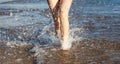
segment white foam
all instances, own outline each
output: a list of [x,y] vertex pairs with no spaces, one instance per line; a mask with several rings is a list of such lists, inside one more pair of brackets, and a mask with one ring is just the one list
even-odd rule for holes
[[23,42],[19,41],[9,41],[9,43],[8,41],[6,45],[10,47],[22,46],[26,45],[30,45],[30,43]]
[[85,30],[82,28],[73,28],[70,30],[69,39],[72,43],[74,41],[78,41],[79,39],[79,41],[83,39],[82,35],[80,36],[79,37],[76,33],[75,35],[75,32],[79,32],[79,34],[83,34]]
[[37,61],[36,59],[37,63],[37,64],[41,64],[43,61],[44,63],[45,55],[49,54],[47,53],[48,52],[43,49],[46,49],[40,46],[42,45],[36,44],[32,50],[30,51],[35,52],[34,56],[37,57]]
[[61,49],[65,50],[69,50],[70,49],[72,45],[71,46],[71,42],[61,42]]

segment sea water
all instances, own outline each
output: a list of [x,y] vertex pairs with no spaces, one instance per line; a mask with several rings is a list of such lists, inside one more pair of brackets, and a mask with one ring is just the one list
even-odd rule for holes
[[[120,34],[120,5],[119,0],[94,0],[90,1],[86,0],[74,0],[70,11],[69,17],[70,25],[70,29],[69,42],[72,43],[72,47],[71,51],[68,52],[64,51],[60,51],[60,46],[59,48],[60,40],[56,38],[55,34],[54,25],[51,14],[46,1],[38,0],[0,0],[0,46],[7,46],[12,47],[28,45],[33,45],[33,48],[29,50],[34,53],[34,57],[36,57],[36,61],[34,61],[38,64],[55,64],[59,61],[59,64],[71,64],[69,63],[76,64],[83,64],[81,63],[90,64],[95,64],[102,63],[104,64],[120,62],[119,59],[120,59],[119,55],[120,50],[118,50],[119,48]],[[98,55],[98,57],[95,56]],[[114,55],[109,55],[112,54]]]

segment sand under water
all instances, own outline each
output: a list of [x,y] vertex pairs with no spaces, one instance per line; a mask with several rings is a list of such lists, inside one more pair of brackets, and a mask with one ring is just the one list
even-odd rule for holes
[[84,40],[77,42],[76,43],[72,48],[70,51],[66,51],[58,50],[54,51],[53,49],[53,51],[49,50],[50,55],[49,53],[48,55],[50,56],[44,56],[46,57],[45,62],[42,63],[45,64],[118,64],[120,63],[119,59],[120,60],[119,56],[120,56],[119,52],[120,54],[119,48],[120,50],[120,44],[119,42],[104,40],[99,40],[93,39],[95,40]]
[[54,29],[54,26],[50,12],[47,5],[47,2],[42,0],[13,0],[1,0],[0,3],[0,64],[120,64],[120,7],[119,0],[114,1],[106,0],[95,0],[91,1],[85,0],[74,0],[73,3],[70,13],[69,20],[70,18],[70,38],[69,40],[73,43],[72,48],[68,51],[66,51],[60,50],[59,40],[55,37]]
[[21,46],[11,47],[5,46],[1,46],[0,49],[0,64],[34,64],[34,61],[33,60],[35,59],[32,52],[31,54],[29,51],[30,46]]
[[[31,47],[32,49],[33,47],[32,45],[16,46],[10,46],[12,47],[6,46],[1,46],[0,49],[0,64],[119,64],[120,62],[120,49],[119,51],[120,47],[120,42],[116,41],[106,40],[103,39],[99,40],[95,39],[91,40],[85,40],[87,39],[79,41],[74,42],[73,47],[72,46],[71,50],[67,51],[60,50],[58,47],[54,46],[53,46],[46,48],[46,46],[40,46],[38,49],[37,54],[35,52],[31,51]],[[36,55],[34,55],[35,53]]]

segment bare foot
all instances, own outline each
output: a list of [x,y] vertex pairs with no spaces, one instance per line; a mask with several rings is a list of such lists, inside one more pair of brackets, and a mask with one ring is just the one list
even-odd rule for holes
[[61,49],[64,50],[70,50],[71,46],[72,46],[71,42],[67,41],[61,41]]

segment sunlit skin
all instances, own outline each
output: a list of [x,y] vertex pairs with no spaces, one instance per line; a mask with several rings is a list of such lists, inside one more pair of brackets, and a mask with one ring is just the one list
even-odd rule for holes
[[68,16],[69,12],[72,2],[72,0],[47,0],[52,14],[54,21],[56,35],[61,41],[62,46],[61,46],[63,50],[67,50],[71,47],[69,46],[70,47],[66,47],[68,43],[69,31],[69,23]]

